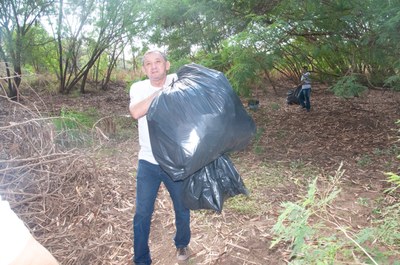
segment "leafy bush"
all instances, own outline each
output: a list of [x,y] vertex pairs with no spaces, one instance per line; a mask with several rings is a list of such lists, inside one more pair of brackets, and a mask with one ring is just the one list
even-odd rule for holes
[[361,95],[367,88],[359,83],[356,75],[351,75],[349,76],[345,76],[339,79],[339,81],[331,88],[335,95],[340,97],[347,98],[357,97]]
[[385,87],[389,87],[395,91],[400,91],[400,77],[399,75],[395,75],[390,77],[385,80]]

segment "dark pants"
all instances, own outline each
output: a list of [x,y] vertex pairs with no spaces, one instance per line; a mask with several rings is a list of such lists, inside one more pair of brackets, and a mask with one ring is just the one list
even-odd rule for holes
[[154,210],[154,205],[161,182],[163,182],[169,193],[173,203],[175,214],[176,233],[174,239],[176,248],[186,247],[189,244],[191,235],[190,226],[190,210],[184,207],[182,198],[183,190],[183,181],[173,181],[159,165],[155,165],[143,160],[139,160],[136,182],[136,209],[133,221],[134,239],[134,260],[135,264],[139,264],[148,265],[152,263],[150,255],[150,250],[148,245],[152,215]]
[[308,111],[310,111],[310,102],[311,88],[304,89],[304,88],[300,91],[299,96],[299,101],[300,105]]

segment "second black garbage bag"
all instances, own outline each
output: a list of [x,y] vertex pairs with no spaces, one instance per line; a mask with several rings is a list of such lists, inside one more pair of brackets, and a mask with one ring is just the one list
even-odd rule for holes
[[234,91],[223,73],[197,64],[188,64],[179,69],[177,73],[178,78],[168,87],[163,90],[153,101],[147,113],[147,118],[153,154],[160,165],[174,181],[183,180],[226,153],[242,150],[250,143],[256,132],[256,125],[245,109],[240,99]]
[[184,180],[184,190],[183,199],[186,207],[193,210],[208,209],[218,212],[222,212],[223,205],[226,199],[241,194],[248,195],[248,192],[240,176],[230,158],[226,155],[221,155],[221,156]]

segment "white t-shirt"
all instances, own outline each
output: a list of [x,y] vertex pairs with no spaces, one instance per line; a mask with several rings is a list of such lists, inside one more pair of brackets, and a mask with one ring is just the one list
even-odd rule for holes
[[[139,160],[142,159],[147,161],[153,164],[158,164],[154,157],[152,152],[150,139],[146,115],[138,119],[138,123],[139,139],[140,149],[138,157]],[[159,87],[155,87],[150,84],[150,80],[146,79],[147,80],[140,81],[133,84],[130,89],[130,105],[133,105],[143,100],[148,97],[152,94],[160,89]],[[173,81],[178,79],[176,74],[169,74],[163,87],[169,86]]]
[[30,238],[30,232],[24,224],[12,210],[9,205],[7,201],[2,200],[0,195],[0,265],[7,265],[9,264],[18,257],[28,242]]

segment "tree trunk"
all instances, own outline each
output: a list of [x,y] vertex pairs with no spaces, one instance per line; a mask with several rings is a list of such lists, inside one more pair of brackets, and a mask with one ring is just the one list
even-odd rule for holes
[[17,87],[13,84],[13,78],[11,75],[10,69],[8,64],[9,63],[5,62],[6,73],[7,77],[7,82],[9,91],[8,96],[11,99],[17,101],[19,100],[18,91]]
[[116,49],[114,49],[112,55],[109,60],[110,61],[107,70],[106,76],[104,81],[102,85],[102,90],[106,90],[109,82],[110,81],[112,72],[115,67],[117,60],[118,59],[120,54],[121,54],[123,50],[122,48],[119,54],[116,54]]
[[62,39],[61,33],[63,18],[63,0],[60,0],[59,5],[59,9],[57,31],[57,41],[58,49],[59,57],[58,55],[59,62],[58,60],[59,70],[59,79],[60,77],[59,92],[63,94],[65,90],[66,76],[64,72],[63,63],[63,58]]
[[[85,94],[85,87],[87,79],[89,72],[89,70],[87,70],[83,73],[82,80],[80,88],[80,92],[81,94]],[[90,69],[89,67],[88,69]]]

